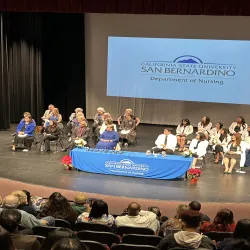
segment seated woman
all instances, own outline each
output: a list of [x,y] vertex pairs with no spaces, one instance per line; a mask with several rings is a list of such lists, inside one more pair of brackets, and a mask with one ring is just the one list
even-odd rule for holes
[[[237,162],[239,163],[241,158],[241,155],[244,150],[244,145],[241,139],[241,135],[239,134],[234,134],[233,136],[232,134],[231,141],[228,145],[226,154],[224,156],[223,162],[225,166],[224,174],[231,174],[234,167]],[[230,168],[229,166],[230,164]]]
[[16,135],[14,139],[14,142],[12,146],[12,151],[16,151],[16,147],[21,147],[23,144],[26,148],[30,149],[34,140],[34,134],[35,128],[36,126],[31,117],[32,116],[26,116],[18,125],[16,131]]
[[179,151],[182,151],[184,147],[187,140],[191,140],[192,138],[193,131],[193,127],[190,123],[189,119],[183,119],[180,125],[179,124],[176,130],[176,132],[177,142],[179,147]]
[[100,140],[97,144],[96,147],[97,149],[101,149],[114,150],[119,140],[119,136],[117,132],[115,131],[114,130],[114,126],[112,125],[108,125],[106,131],[100,136]]
[[114,124],[112,119],[109,118],[103,122],[99,132],[100,134],[100,135],[105,131],[106,131],[107,126],[109,125],[113,125],[114,127],[114,129],[117,133],[117,128],[115,124]]
[[210,232],[214,231],[219,232],[234,232],[236,225],[234,221],[234,216],[232,211],[228,209],[223,209],[219,211],[218,212],[212,223],[210,222],[204,222],[201,226],[200,230],[202,231],[200,232]]
[[[95,144],[96,144],[100,135],[101,127],[103,132],[104,130],[105,132],[106,127],[106,124],[105,123],[108,119],[113,121],[112,117],[111,117],[110,113],[107,113],[107,112],[103,114],[103,118],[102,125],[97,127],[96,127],[93,138]],[[116,131],[116,126],[115,129]],[[103,129],[104,127],[105,129]],[[103,125],[103,128],[102,127]]]
[[72,132],[72,127],[73,129],[72,124],[73,126],[73,121],[76,117],[76,116],[79,112],[83,112],[83,109],[79,108],[76,108],[75,111],[75,113],[72,113],[69,118],[69,122],[67,123],[66,130],[67,135],[70,136]]
[[212,128],[212,123],[210,122],[210,118],[208,116],[204,116],[202,119],[202,121],[198,123],[198,132],[200,132],[204,133],[206,139],[208,140],[211,128]]
[[[194,158],[193,160],[192,167],[193,169],[194,167],[195,169],[198,158],[202,157],[206,155],[208,145],[208,141],[205,138],[205,137],[204,133],[199,132],[196,134],[196,138],[192,140],[190,145],[189,150],[191,151]],[[184,150],[188,150],[189,149],[184,149]]]
[[128,115],[132,118],[131,119],[135,121],[136,128],[139,124],[140,123],[140,119],[133,115],[133,113],[132,109],[126,109],[124,114],[120,116],[117,120],[119,126],[120,125],[121,127],[123,120],[125,120],[127,115]]
[[247,129],[248,126],[247,125],[245,121],[244,117],[240,116],[237,119],[237,121],[232,123],[230,127],[229,128],[229,132],[232,134],[238,133],[242,135]]
[[100,127],[98,128],[100,128],[104,120],[104,117],[105,109],[101,107],[98,107],[97,109],[97,113],[96,113],[94,118],[94,122],[92,126],[92,132],[94,135],[96,128]]
[[46,119],[45,126],[46,127],[47,127],[51,124],[48,122],[52,121],[56,121],[58,124],[62,121],[62,117],[60,113],[59,112],[58,108],[54,108],[52,112],[50,113]]
[[59,138],[60,130],[58,127],[58,125],[56,121],[50,121],[50,125],[49,126],[45,128],[45,130],[44,139],[43,137],[41,143],[44,142],[45,148],[45,152],[49,152],[50,150],[50,141],[54,141],[58,139]]
[[84,212],[77,218],[77,222],[75,223],[80,223],[84,222],[89,223],[94,223],[106,225],[112,228],[116,227],[115,226],[115,220],[113,216],[109,214],[108,208],[108,204],[104,201],[100,200],[96,200],[92,205],[92,207],[90,213]]
[[132,119],[130,115],[127,115],[125,119],[124,118],[121,124],[121,131],[119,132],[120,140],[122,144],[125,142],[125,146],[128,146],[128,143],[133,143],[136,137],[136,133],[135,128],[136,128],[136,124],[135,120]]
[[87,122],[86,123],[88,127],[88,122],[85,117],[83,113],[82,112],[78,112],[76,115],[76,117],[77,118],[73,119],[72,124],[71,135],[72,133],[73,132],[75,128],[79,127],[81,122],[83,121]]
[[210,130],[210,141],[213,145],[213,141],[215,138],[215,140],[219,138],[221,133],[221,129],[223,128],[223,123],[219,122],[217,122],[215,127]]
[[216,155],[215,164],[219,163],[220,156],[222,156],[223,157],[225,152],[227,151],[227,146],[231,139],[230,135],[229,134],[229,130],[225,128],[223,128],[220,130],[220,134],[219,136],[217,135],[212,139],[213,149]]

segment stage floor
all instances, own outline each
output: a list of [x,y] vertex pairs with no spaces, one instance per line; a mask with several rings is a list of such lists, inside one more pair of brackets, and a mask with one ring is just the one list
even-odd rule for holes
[[[219,165],[213,164],[213,159],[211,155],[207,157],[206,164],[203,169],[203,174],[199,179],[197,185],[191,184],[182,180],[157,180],[96,174],[73,171],[66,171],[60,162],[65,153],[54,153],[55,147],[51,146],[52,152],[48,153],[40,152],[33,146],[31,152],[11,152],[10,147],[12,138],[10,135],[16,129],[14,124],[9,131],[0,131],[0,177],[23,182],[57,188],[109,195],[113,196],[163,200],[173,200],[184,201],[197,200],[203,202],[250,202],[250,190],[248,187],[250,172],[246,167],[247,172],[245,175],[234,173],[230,175],[223,174],[223,168]],[[163,130],[164,126],[152,125],[140,125],[137,132],[138,144],[131,147],[126,150],[144,152],[153,146],[156,138]]]

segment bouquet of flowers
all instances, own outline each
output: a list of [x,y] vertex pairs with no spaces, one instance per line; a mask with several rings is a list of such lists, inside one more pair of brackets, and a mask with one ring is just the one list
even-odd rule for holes
[[187,149],[183,151],[182,155],[185,157],[192,157],[192,152],[188,149]]
[[187,178],[190,180],[194,179],[198,179],[198,178],[202,173],[203,172],[199,169],[192,169],[194,168],[190,169],[187,171]]
[[73,166],[72,164],[72,160],[71,156],[67,156],[67,155],[63,157],[61,162],[63,162],[61,163],[65,166],[66,170],[72,170]]
[[74,141],[75,145],[79,148],[82,148],[87,144],[86,141],[85,141],[82,139],[77,139]]

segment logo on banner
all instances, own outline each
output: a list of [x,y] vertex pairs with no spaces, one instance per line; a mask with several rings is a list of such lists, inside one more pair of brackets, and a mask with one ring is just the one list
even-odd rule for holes
[[[139,164],[135,163],[132,161],[128,159],[124,159],[119,162],[113,161],[106,161],[104,166],[112,171],[116,171],[117,172],[120,171],[135,174],[142,174],[149,171],[149,166],[145,164]],[[115,170],[119,170],[117,171]]]

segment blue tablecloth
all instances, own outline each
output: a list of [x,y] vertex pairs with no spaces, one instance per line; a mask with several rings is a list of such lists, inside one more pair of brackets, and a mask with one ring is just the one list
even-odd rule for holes
[[192,162],[192,158],[186,158],[182,156],[169,155],[164,158],[161,154],[156,157],[152,155],[148,156],[145,153],[133,152],[113,153],[118,151],[99,152],[93,151],[88,151],[84,149],[75,148],[75,149],[71,151],[72,163],[75,168],[84,171],[94,173],[108,174],[115,175],[157,179],[174,179],[183,176],[190,167]]

